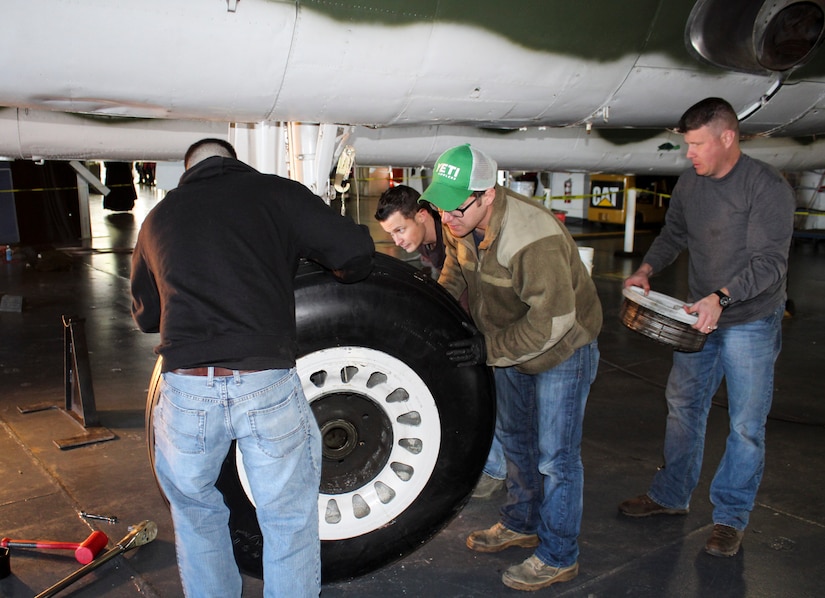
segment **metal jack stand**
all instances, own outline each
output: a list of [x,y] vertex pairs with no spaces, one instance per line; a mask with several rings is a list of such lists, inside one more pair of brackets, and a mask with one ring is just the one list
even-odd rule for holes
[[[86,319],[63,315],[62,319],[64,327],[64,365],[65,387],[65,406],[61,410],[80,423],[86,429],[83,434],[53,441],[59,449],[64,450],[114,439],[115,435],[108,429],[99,425],[91,379],[91,371],[83,324]],[[42,403],[24,408],[18,407],[19,411],[24,414],[51,409],[61,409],[56,405],[49,403]]]

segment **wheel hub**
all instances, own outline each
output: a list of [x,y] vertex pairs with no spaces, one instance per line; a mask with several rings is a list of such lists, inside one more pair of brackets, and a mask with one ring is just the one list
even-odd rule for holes
[[359,488],[372,480],[386,465],[392,449],[393,437],[391,421],[373,400],[356,393],[335,393],[314,399],[310,406],[321,430],[323,459],[320,491],[326,494],[342,494]]

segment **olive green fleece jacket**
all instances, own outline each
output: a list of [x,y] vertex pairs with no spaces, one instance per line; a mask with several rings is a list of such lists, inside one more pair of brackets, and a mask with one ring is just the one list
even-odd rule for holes
[[566,228],[551,212],[532,200],[497,185],[491,218],[483,240],[476,249],[472,234],[456,239],[445,226],[446,260],[438,281],[456,298],[467,288],[471,314],[477,327],[484,335],[487,348],[487,364],[496,367],[514,366],[523,373],[534,374],[548,370],[568,359],[574,351],[596,339],[602,324],[602,310],[595,286],[580,258],[577,246]]

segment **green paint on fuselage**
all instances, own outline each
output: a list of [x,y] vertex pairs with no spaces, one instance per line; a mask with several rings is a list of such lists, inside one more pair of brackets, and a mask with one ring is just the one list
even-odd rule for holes
[[[356,3],[319,0],[298,0],[299,7],[322,13],[343,23],[400,26],[418,23],[455,23],[486,29],[528,49],[604,62],[610,62],[629,53],[663,53],[678,61],[696,67],[700,65],[688,54],[684,44],[684,27],[695,0],[592,0],[588,2],[576,2],[572,0],[517,0],[507,3],[496,0],[360,0]],[[404,44],[403,32],[399,32],[398,43]]]
[[[662,54],[679,64],[701,72],[718,73],[720,69],[699,59],[686,47],[685,32],[687,22],[696,0],[591,0],[587,2],[571,0],[517,0],[507,3],[496,0],[361,0],[351,3],[338,0],[295,0],[299,8],[319,12],[344,24],[373,24],[383,26],[401,26],[419,23],[456,23],[488,30],[528,49],[607,63],[629,54]],[[823,77],[825,73],[825,52],[817,51],[810,62],[791,74],[789,81]],[[403,32],[399,32],[398,44],[405,43]]]

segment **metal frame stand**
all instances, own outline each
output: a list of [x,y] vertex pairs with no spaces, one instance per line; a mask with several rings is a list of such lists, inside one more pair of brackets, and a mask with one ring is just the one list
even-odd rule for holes
[[63,408],[51,403],[41,403],[24,408],[18,407],[19,411],[24,414],[51,409],[59,409],[70,416],[84,427],[85,433],[64,439],[57,439],[53,441],[59,449],[64,450],[115,439],[114,433],[99,424],[92,384],[91,370],[84,327],[85,318],[63,315],[62,319],[64,328],[64,365],[65,403]]

